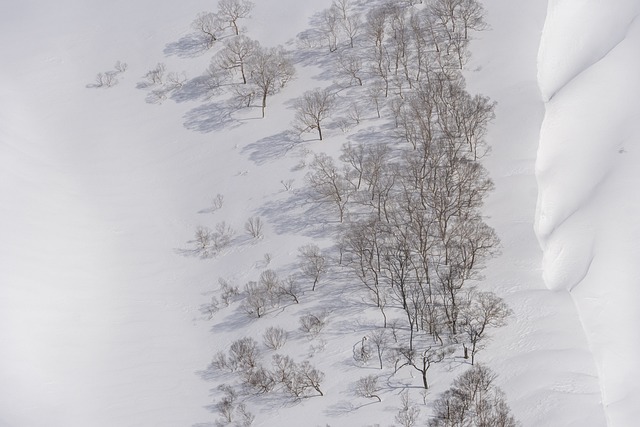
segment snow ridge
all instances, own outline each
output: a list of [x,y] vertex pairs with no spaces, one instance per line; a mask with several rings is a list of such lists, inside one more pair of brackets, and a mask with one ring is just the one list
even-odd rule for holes
[[640,415],[638,404],[640,394],[633,389],[629,379],[640,377],[640,372],[630,357],[640,349],[640,341],[628,327],[640,321],[636,305],[640,295],[636,285],[640,274],[637,264],[639,229],[634,220],[640,208],[636,187],[640,174],[633,165],[638,161],[637,143],[640,131],[637,121],[640,109],[636,94],[640,91],[639,62],[635,53],[640,43],[640,26],[636,18],[640,12],[640,3],[629,0],[616,0],[614,4],[595,1],[550,0],[538,57],[538,83],[546,105],[536,164],[536,176],[539,188],[535,229],[543,252],[543,277],[548,289],[569,291],[574,300],[599,373],[603,405],[609,426],[633,426]]

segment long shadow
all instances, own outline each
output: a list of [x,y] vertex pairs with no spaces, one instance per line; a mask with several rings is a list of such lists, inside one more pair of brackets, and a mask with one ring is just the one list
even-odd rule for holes
[[181,58],[193,58],[201,55],[208,50],[206,39],[201,35],[197,33],[191,33],[182,37],[178,40],[167,44],[162,52],[167,56],[177,56]]
[[249,159],[253,161],[256,165],[261,165],[271,160],[282,157],[288,153],[295,145],[301,142],[301,141],[297,134],[291,130],[286,130],[277,134],[266,137],[259,140],[246,146],[242,149],[242,153],[249,153]]
[[170,97],[172,100],[178,103],[205,99],[207,96],[207,91],[206,84],[207,76],[202,75],[191,79],[184,83],[180,88],[173,91]]
[[231,106],[225,101],[216,101],[206,103],[194,108],[186,113],[184,117],[184,125],[187,129],[203,133],[207,133],[227,128],[232,128],[240,125],[240,122],[232,117],[232,113],[237,109]]
[[267,222],[273,226],[274,230],[277,234],[298,234],[310,237],[319,238],[326,237],[328,231],[332,225],[326,218],[331,217],[331,212],[328,212],[329,207],[324,204],[318,204],[309,201],[308,191],[304,189],[290,191],[289,197],[284,200],[276,200],[268,202],[259,209],[259,213]]

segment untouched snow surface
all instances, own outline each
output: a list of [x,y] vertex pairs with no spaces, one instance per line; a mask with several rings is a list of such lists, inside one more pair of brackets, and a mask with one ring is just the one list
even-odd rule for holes
[[[242,334],[258,336],[270,322],[288,323],[294,330],[303,308],[290,308],[260,323],[230,314],[225,321],[212,322],[203,309],[222,276],[241,286],[265,268],[265,253],[271,254],[273,265],[286,266],[294,261],[297,247],[315,238],[322,245],[323,224],[293,201],[279,181],[293,179],[294,188],[303,185],[304,170],[295,168],[306,154],[286,141],[292,115],[289,101],[307,89],[329,84],[316,67],[299,65],[297,80],[271,100],[264,121],[256,110],[227,123],[218,121],[219,106],[192,94],[157,105],[144,102],[148,91],[136,87],[146,72],[160,62],[192,79],[204,72],[211,55],[192,49],[189,24],[199,11],[215,9],[210,1],[191,0],[182,2],[135,1],[27,0],[14,4],[0,3],[0,50],[5,64],[0,75],[0,427],[54,426],[211,426],[216,418],[213,391],[218,383],[205,371],[213,355]],[[545,23],[546,2],[485,1],[491,30],[475,35],[468,75],[470,91],[484,93],[499,102],[489,139],[494,150],[485,162],[497,186],[486,207],[487,219],[502,239],[502,255],[487,265],[485,285],[505,298],[516,314],[478,357],[495,370],[516,417],[526,426],[604,427],[603,395],[610,426],[631,426],[638,399],[630,387],[639,373],[627,356],[638,353],[631,326],[639,292],[635,289],[638,227],[632,221],[637,208],[634,137],[638,136],[637,100],[624,94],[636,93],[640,85],[630,62],[638,41],[638,27],[631,20],[636,1],[621,2],[619,11],[598,11],[599,2],[551,1]],[[291,406],[275,399],[258,411],[255,426],[391,425],[398,406],[400,385],[416,385],[411,377],[385,391],[381,405],[356,399],[347,387],[366,372],[351,367],[351,335],[367,317],[356,311],[336,314],[324,350],[305,344],[294,350],[301,354],[320,352],[314,359],[326,373],[327,395]],[[311,16],[331,3],[265,0],[257,2],[252,19],[244,21],[248,34],[268,46],[287,42],[308,27]],[[217,260],[183,256],[196,226],[226,220],[241,233],[245,219],[258,214],[266,219],[265,238],[255,243],[239,235],[232,250]],[[110,70],[117,59],[130,64],[114,88],[87,88],[97,73]],[[305,149],[336,153],[347,137],[334,126],[324,142],[305,141]],[[452,374],[445,368],[434,371],[429,400],[448,387]],[[211,200],[217,193],[226,196],[222,210],[211,213]],[[538,190],[537,233],[545,251],[543,260],[533,228]],[[328,304],[345,296],[339,291],[322,294]],[[536,57],[541,33],[543,38],[539,64]],[[597,16],[608,28],[591,25]],[[421,400],[418,390],[411,389],[413,400]],[[424,422],[430,409],[421,405]]]
[[640,392],[634,383],[640,378],[640,369],[634,360],[640,349],[639,335],[634,329],[640,322],[640,288],[639,239],[638,213],[640,209],[638,186],[640,179],[638,142],[640,138],[640,81],[638,51],[640,44],[640,4],[633,0],[618,0],[613,2],[550,0],[539,56],[539,81],[543,96],[547,101],[536,166],[539,188],[536,228],[544,253],[544,280],[551,289],[568,290],[574,299],[598,368],[608,426],[634,426],[640,418]]

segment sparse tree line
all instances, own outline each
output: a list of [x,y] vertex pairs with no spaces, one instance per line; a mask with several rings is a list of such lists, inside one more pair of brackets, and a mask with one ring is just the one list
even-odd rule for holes
[[[275,310],[291,304],[299,304],[305,289],[309,289],[313,292],[328,270],[327,259],[318,246],[313,243],[299,247],[298,252],[298,273],[281,278],[275,270],[269,269],[263,270],[257,281],[248,281],[242,290],[237,286],[231,284],[226,280],[220,277],[219,282],[220,287],[216,295],[212,297],[209,307],[211,313],[217,312],[223,304],[226,308],[235,302],[239,302],[239,308],[249,317],[258,319]],[[300,317],[301,330],[316,336],[324,325],[324,315],[315,314]],[[215,231],[213,235],[219,235]]]
[[[214,356],[211,366],[219,374],[235,376],[236,380],[236,387],[225,384],[219,385],[218,390],[223,392],[223,397],[214,405],[220,416],[217,425],[228,425],[234,422],[238,425],[249,426],[255,418],[247,409],[247,405],[238,402],[239,397],[262,395],[268,393],[281,393],[295,401],[316,396],[323,396],[322,385],[324,378],[324,373],[315,368],[307,359],[297,363],[291,356],[276,353],[272,355],[268,364],[263,363],[264,357],[257,341],[249,337],[245,337],[232,342],[227,352],[220,351]],[[263,343],[268,351],[274,351],[282,348],[286,342],[287,332],[277,327],[270,327],[264,332]]]
[[262,47],[259,42],[241,33],[238,21],[249,17],[254,4],[247,0],[219,0],[217,13],[205,12],[199,13],[192,25],[205,41],[207,48],[212,48],[217,41],[223,44],[214,55],[207,71],[205,86],[210,96],[220,95],[225,88],[232,93],[235,106],[239,108],[252,106],[257,100],[264,118],[268,97],[280,91],[295,76],[295,69],[287,52],[281,47]]
[[[333,70],[350,89],[339,97],[327,88],[308,91],[294,102],[296,127],[300,132],[314,131],[322,141],[326,121],[352,93],[369,103],[365,112],[356,101],[350,103],[348,117],[358,124],[365,113],[390,120],[386,141],[344,145],[339,160],[322,153],[314,156],[306,179],[315,200],[333,208],[340,223],[336,246],[339,262],[381,315],[382,328],[372,331],[354,346],[354,360],[374,363],[395,373],[406,367],[419,373],[423,389],[429,389],[428,371],[435,365],[460,355],[472,365],[435,403],[429,426],[516,426],[501,392],[494,384],[495,376],[475,359],[487,342],[491,328],[504,326],[512,311],[498,295],[479,289],[484,263],[498,252],[499,239],[482,218],[481,208],[493,185],[479,160],[488,152],[485,136],[495,105],[488,97],[468,94],[461,71],[468,60],[469,31],[486,29],[482,7],[477,0],[437,0],[388,2],[362,8],[349,0],[337,0],[323,12],[314,32],[304,40],[310,45],[321,43],[331,54]],[[241,33],[236,20],[247,17],[251,7],[233,22],[214,15],[216,31],[203,30],[202,13],[193,24],[213,46],[221,43],[207,71],[206,86],[212,96],[228,92],[238,107],[259,106],[264,117],[268,97],[282,89],[296,73],[288,54],[281,48],[266,48]],[[249,337],[234,342],[227,353],[219,352],[211,365],[219,371],[236,373],[243,393],[258,394],[280,391],[295,399],[320,395],[324,375],[306,361],[299,362],[277,353],[265,364],[257,343]],[[260,318],[287,304],[299,304],[302,293],[301,277],[314,292],[328,268],[328,259],[316,245],[299,248],[300,275],[281,279],[274,270],[264,270],[257,281],[247,282],[242,290],[221,281],[220,297],[226,306],[236,302],[249,317]],[[219,405],[222,423],[251,423],[252,417],[228,387]],[[308,313],[300,318],[300,330],[314,338],[326,325],[326,313]],[[379,400],[382,389],[376,376],[366,376],[354,385],[357,396]],[[396,421],[404,426],[415,426],[420,412],[405,393]],[[282,328],[269,328],[263,336],[265,348],[275,351],[286,345],[288,334]],[[195,237],[204,250],[220,251],[219,236],[230,235],[219,230]],[[263,236],[261,220],[252,216],[245,225],[246,233],[256,239]],[[211,307],[220,306],[216,296]]]
[[[476,0],[440,0],[386,3],[359,13],[354,1],[336,0],[323,14],[309,43],[320,40],[334,57],[334,68],[356,97],[365,94],[377,117],[389,117],[392,130],[384,141],[345,145],[338,160],[321,153],[315,156],[306,179],[316,201],[332,207],[340,224],[336,245],[341,263],[380,312],[384,332],[374,331],[354,349],[354,359],[365,362],[374,356],[381,369],[388,363],[396,372],[406,366],[419,372],[425,390],[429,387],[427,372],[433,365],[460,355],[475,367],[478,352],[484,348],[492,328],[503,326],[512,312],[499,295],[479,289],[485,261],[499,252],[499,239],[483,219],[480,208],[494,186],[480,160],[489,150],[484,137],[496,105],[487,97],[467,93],[462,72],[468,58],[469,31],[485,29],[482,6]],[[454,389],[436,403],[435,426],[492,425],[516,425],[499,392],[471,409],[475,397],[467,399]],[[373,378],[365,377],[356,387],[361,396],[380,399]],[[413,425],[410,407],[404,408],[402,425]],[[468,372],[487,374],[484,366]],[[319,122],[310,119],[310,129],[315,123],[319,132]]]

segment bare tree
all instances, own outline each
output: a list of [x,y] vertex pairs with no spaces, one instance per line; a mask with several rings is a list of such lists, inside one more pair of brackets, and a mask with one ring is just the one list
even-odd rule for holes
[[259,394],[264,394],[270,392],[274,388],[276,384],[271,374],[267,369],[260,365],[258,365],[251,369],[245,370],[241,373],[245,386]]
[[513,312],[506,304],[503,299],[491,292],[471,292],[468,304],[462,309],[461,318],[461,328],[470,345],[470,349],[465,344],[464,349],[464,355],[465,359],[469,357],[469,349],[470,351],[471,363],[473,366],[475,360],[475,356],[478,351],[483,348],[483,344],[487,338],[487,328],[492,327],[500,327],[506,325],[506,320]]
[[236,408],[236,412],[240,420],[236,424],[240,427],[250,427],[255,419],[255,416],[249,411],[244,403],[239,403]]
[[214,251],[214,253],[218,253],[229,245],[235,233],[233,229],[224,221],[216,224],[215,230],[211,235],[211,245]]
[[381,388],[378,383],[378,377],[374,375],[368,375],[370,376],[363,377],[356,381],[355,386],[355,392],[357,396],[368,398],[374,398],[381,402],[381,399],[377,393],[379,392]]
[[208,257],[210,253],[212,241],[212,237],[213,231],[207,227],[203,226],[198,226],[196,229],[194,237],[195,237],[194,243],[195,247],[195,250],[199,253],[201,257]]
[[360,32],[361,22],[359,15],[352,10],[352,4],[351,0],[334,0],[332,7],[336,9],[337,8],[340,26],[343,31],[347,36],[349,40],[349,46],[353,49],[355,39]]
[[310,334],[312,336],[316,336],[321,332],[325,325],[325,317],[322,313],[317,315],[310,313],[305,315],[304,315],[299,318],[300,328],[303,332]]
[[339,12],[336,7],[331,7],[321,12],[320,19],[320,29],[321,31],[327,39],[329,50],[331,52],[336,52],[338,43],[339,21]]
[[239,35],[230,39],[225,43],[225,47],[218,54],[216,58],[216,62],[219,67],[229,72],[238,71],[242,79],[243,84],[247,83],[246,69],[246,64],[250,57],[256,52],[259,47],[259,43],[243,35]]
[[218,280],[220,287],[220,293],[223,303],[228,307],[232,301],[237,298],[240,294],[238,287],[231,285],[228,281],[221,277]]
[[233,419],[236,408],[237,392],[230,386],[226,384],[222,384],[217,388],[224,393],[224,395],[221,400],[217,402],[215,406],[224,423],[231,423]]
[[269,48],[257,47],[255,54],[251,55],[247,63],[248,77],[247,81],[254,85],[257,89],[257,94],[261,99],[261,104],[262,116],[263,118],[267,104],[267,97],[280,91],[292,79],[295,74],[295,68],[285,52],[281,47],[275,48]]
[[442,362],[446,357],[452,353],[452,349],[437,345],[439,346],[430,346],[420,352],[414,349],[400,349],[406,360],[406,363],[415,369],[420,372],[422,378],[423,386],[425,390],[429,388],[429,385],[427,379],[427,373],[432,365]]
[[249,370],[255,368],[257,365],[257,359],[259,354],[258,350],[257,343],[252,337],[244,337],[233,342],[229,348],[229,360],[232,365],[244,370]]
[[219,0],[218,5],[218,11],[217,15],[219,19],[229,24],[229,26],[233,28],[235,35],[239,34],[238,20],[241,19],[248,18],[254,6],[253,2],[246,0]]
[[349,79],[349,86],[354,82],[361,87],[363,84],[362,78],[363,66],[362,58],[360,56],[349,51],[350,52],[341,52],[338,57],[337,62],[340,72],[344,77]]
[[420,409],[410,400],[408,389],[400,393],[401,399],[401,406],[395,418],[396,421],[403,427],[411,427],[415,426],[418,419],[420,413]]
[[250,217],[245,224],[244,228],[247,233],[253,238],[258,239],[263,237],[263,227],[264,225],[260,217]]
[[324,139],[323,138],[321,125],[324,120],[329,117],[335,104],[334,101],[334,95],[326,89],[317,89],[303,93],[303,96],[297,99],[294,104],[296,112],[295,118],[296,126],[303,132],[311,130],[317,130],[320,140]]
[[286,343],[288,334],[285,330],[279,327],[268,327],[263,336],[264,345],[273,350],[277,350],[281,348]]
[[294,303],[299,304],[299,297],[301,290],[299,285],[296,279],[292,276],[288,276],[288,277],[280,281],[278,291],[280,297],[290,298]]
[[460,5],[455,12],[455,16],[462,24],[464,28],[464,38],[468,39],[468,30],[473,30],[478,31],[485,30],[488,26],[484,19],[484,9],[481,3],[476,0],[462,0]]
[[319,247],[314,244],[309,244],[299,248],[299,257],[301,264],[301,269],[303,274],[310,279],[313,280],[312,291],[315,291],[316,286],[321,278],[323,277],[327,270],[326,260]]
[[164,63],[158,63],[155,68],[146,73],[145,77],[151,85],[159,85],[163,83],[165,71],[166,71],[166,67]]
[[207,49],[211,48],[218,38],[217,32],[221,30],[222,24],[217,14],[210,12],[199,12],[192,23],[192,28],[196,30],[203,37],[205,45]]
[[434,417],[428,422],[428,427],[486,426],[497,427],[515,427],[519,425],[511,413],[503,393],[494,383],[496,375],[487,368],[481,365],[476,365],[462,374],[454,381],[454,385],[440,396],[434,404]]
[[271,303],[271,296],[265,287],[253,281],[249,281],[245,286],[245,292],[246,296],[242,304],[243,308],[248,315],[259,318],[263,316],[266,312]]
[[337,208],[339,215],[340,222],[343,222],[349,200],[351,196],[351,192],[350,185],[345,175],[344,171],[339,170],[333,158],[323,153],[314,156],[314,160],[310,165],[311,172],[307,175],[307,180],[313,190],[318,201],[331,203]]
[[387,331],[384,329],[373,331],[369,336],[369,340],[368,340],[375,349],[377,354],[380,366],[380,369],[383,369],[383,362],[384,354],[389,346],[389,337]]

